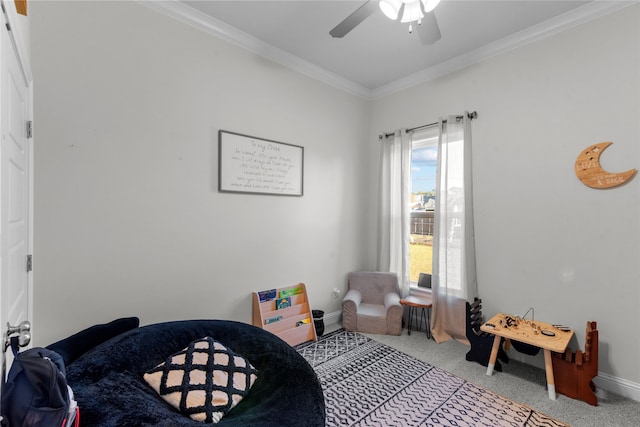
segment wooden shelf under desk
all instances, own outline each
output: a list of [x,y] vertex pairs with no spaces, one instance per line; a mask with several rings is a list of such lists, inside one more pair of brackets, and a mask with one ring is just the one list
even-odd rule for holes
[[[313,318],[305,285],[302,283],[299,284],[275,289],[275,298],[267,301],[260,301],[260,297],[258,292],[253,292],[253,325],[271,332],[279,337],[292,346],[308,341],[317,341],[317,337],[313,321]],[[300,288],[301,292],[295,295],[290,295],[291,303],[289,307],[277,309],[276,302],[282,291],[290,291]],[[275,321],[279,316],[281,319]]]

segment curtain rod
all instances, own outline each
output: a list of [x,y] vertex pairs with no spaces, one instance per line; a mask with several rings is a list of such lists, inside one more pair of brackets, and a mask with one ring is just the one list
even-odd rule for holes
[[[414,128],[406,129],[406,133],[409,133],[418,130],[435,126],[439,124],[439,122],[434,122],[436,123],[432,123],[415,127]],[[477,111],[472,112],[467,114],[468,119],[472,120],[478,117]],[[390,133],[379,134],[379,139],[387,138],[394,135],[394,131]],[[457,121],[462,120],[464,116],[460,115],[455,117]],[[443,122],[447,122],[447,120],[443,120]]]

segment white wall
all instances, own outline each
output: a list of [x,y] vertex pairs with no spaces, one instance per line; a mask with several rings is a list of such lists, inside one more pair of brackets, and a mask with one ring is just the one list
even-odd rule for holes
[[[583,148],[601,141],[615,142],[601,157],[603,166],[612,172],[640,168],[640,28],[640,7],[636,5],[627,9],[376,102],[373,109],[371,139],[381,132],[433,122],[440,116],[476,109],[480,117],[473,123],[474,202],[479,290],[486,316],[501,312],[523,315],[529,307],[534,307],[536,319],[569,325],[578,333],[571,346],[584,348],[585,321],[597,320],[600,337],[600,372],[640,384],[640,331],[640,266],[640,176],[620,188],[596,191],[583,185],[574,174],[574,162]],[[373,152],[372,164],[378,161]]]
[[[143,324],[174,319],[220,318],[251,322],[251,291],[306,282],[313,307],[330,312],[339,310],[341,301],[330,296],[334,286],[344,290],[348,271],[369,267],[363,247],[371,240],[363,219],[369,214],[361,200],[366,199],[368,162],[361,154],[367,142],[369,108],[366,102],[256,56],[134,2],[34,2],[30,4],[35,90],[35,342],[42,345],[89,325],[122,316],[139,315]],[[284,197],[217,193],[217,131],[222,129],[304,146],[304,197]]]

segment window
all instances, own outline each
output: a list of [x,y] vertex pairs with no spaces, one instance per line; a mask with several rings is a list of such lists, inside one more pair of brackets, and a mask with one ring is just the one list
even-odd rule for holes
[[433,235],[434,227],[434,217],[436,196],[437,159],[438,151],[438,128],[435,126],[417,131],[412,136],[411,174],[410,219],[410,248],[409,263],[410,270],[409,279],[412,286],[417,286],[421,273],[432,274]]

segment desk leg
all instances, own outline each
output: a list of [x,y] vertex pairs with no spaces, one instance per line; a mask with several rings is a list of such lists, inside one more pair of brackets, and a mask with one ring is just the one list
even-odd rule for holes
[[544,356],[546,375],[548,391],[549,399],[556,400],[555,384],[554,382],[553,369],[551,355],[551,351],[547,349],[544,349]]
[[501,341],[501,337],[497,335],[495,335],[494,341],[491,352],[490,357],[487,368],[486,375],[491,376],[493,372],[497,358],[497,356]]

